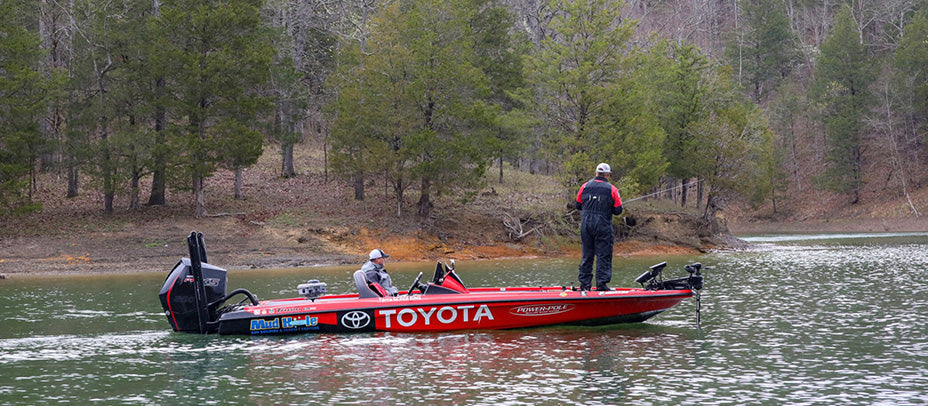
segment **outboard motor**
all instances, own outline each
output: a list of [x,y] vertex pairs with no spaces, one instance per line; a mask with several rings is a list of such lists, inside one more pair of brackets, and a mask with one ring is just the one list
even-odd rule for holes
[[227,270],[206,263],[206,256],[202,233],[191,232],[188,238],[188,246],[191,258],[182,258],[175,266],[165,280],[159,295],[165,313],[174,331],[181,332],[195,332],[203,334],[214,331],[219,327],[214,324],[218,318],[216,309],[226,298]]

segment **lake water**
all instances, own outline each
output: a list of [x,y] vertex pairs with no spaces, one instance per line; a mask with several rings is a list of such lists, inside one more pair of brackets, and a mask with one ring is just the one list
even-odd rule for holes
[[[600,327],[560,327],[505,331],[477,331],[448,334],[398,334],[384,333],[274,337],[201,336],[170,332],[156,295],[172,263],[164,265],[165,273],[112,276],[22,277],[0,280],[0,393],[1,405],[82,404],[397,404],[518,405],[607,404],[821,405],[928,404],[928,233],[825,236],[759,236],[748,238],[758,246],[748,251],[714,253],[706,255],[616,259],[612,286],[634,286],[634,278],[654,262],[669,261],[666,276],[684,275],[683,264],[699,261],[707,266],[700,327],[695,324],[696,302],[692,299],[643,323]],[[540,259],[496,261],[458,261],[457,270],[469,286],[572,284],[576,277],[576,259]],[[307,279],[323,279],[332,294],[351,291],[351,266],[264,271],[230,271],[230,289],[244,286],[262,298],[297,296],[296,286]],[[398,285],[405,289],[418,271],[430,272],[434,264],[388,264]]]

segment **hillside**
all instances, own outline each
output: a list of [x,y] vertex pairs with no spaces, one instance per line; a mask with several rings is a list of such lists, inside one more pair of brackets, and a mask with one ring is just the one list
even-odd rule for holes
[[[244,172],[244,200],[232,199],[234,173],[221,170],[207,182],[207,207],[211,216],[193,219],[194,200],[188,192],[169,191],[166,206],[126,210],[126,196],[117,197],[115,214],[105,215],[102,211],[102,196],[91,189],[94,185],[83,185],[80,197],[64,200],[53,198],[64,195],[64,182],[53,174],[42,174],[33,200],[44,203],[43,211],[19,218],[5,218],[0,229],[0,274],[164,271],[186,253],[185,236],[193,229],[204,233],[211,262],[233,269],[305,266],[360,263],[371,248],[382,247],[396,260],[407,261],[441,258],[474,259],[526,256],[548,256],[579,255],[575,220],[564,206],[568,200],[553,178],[505,168],[503,185],[498,183],[498,167],[488,172],[488,186],[471,201],[449,196],[437,197],[432,217],[422,220],[411,213],[416,193],[408,193],[407,212],[397,218],[395,200],[385,184],[368,183],[365,201],[354,201],[352,188],[330,174],[324,175],[321,148],[301,144],[295,154],[299,176],[285,180],[276,175],[280,157],[276,150],[268,148],[258,164]],[[702,249],[700,242],[667,242],[645,231],[643,241],[626,242],[616,252],[628,254]],[[141,185],[143,202],[149,185]]]
[[913,202],[920,214],[915,216],[904,197],[882,196],[874,196],[857,204],[848,204],[846,197],[826,195],[822,196],[803,196],[800,203],[783,205],[775,214],[770,203],[755,210],[746,205],[731,209],[728,214],[729,229],[736,235],[775,233],[815,233],[872,232],[928,232],[928,221],[923,210],[928,207],[928,190],[919,190],[911,193]]

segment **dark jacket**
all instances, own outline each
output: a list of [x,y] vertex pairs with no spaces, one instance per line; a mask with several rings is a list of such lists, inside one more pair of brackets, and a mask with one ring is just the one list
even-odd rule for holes
[[620,196],[616,187],[612,185],[603,177],[597,176],[580,187],[577,196],[575,204],[577,209],[582,211],[582,216],[585,221],[589,219],[601,219],[606,221],[611,224],[612,216],[621,214],[622,210],[622,204]]
[[362,267],[361,269],[365,274],[368,281],[380,284],[383,289],[392,296],[397,296],[398,290],[392,283],[392,279],[382,265],[377,264],[371,261],[367,261]]

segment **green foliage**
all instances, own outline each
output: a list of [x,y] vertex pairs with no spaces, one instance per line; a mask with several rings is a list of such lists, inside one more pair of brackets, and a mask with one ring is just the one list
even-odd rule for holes
[[774,133],[768,128],[763,112],[752,102],[746,99],[733,81],[731,73],[725,66],[712,72],[705,78],[708,97],[704,101],[705,113],[701,119],[690,124],[688,129],[700,153],[691,156],[690,168],[709,185],[712,192],[729,191],[748,197],[758,202],[770,196],[773,186],[775,167],[773,152]]
[[704,119],[706,112],[703,99],[711,93],[706,89],[703,78],[709,71],[709,60],[693,45],[663,44],[654,49],[656,59],[665,54],[666,58],[657,59],[664,62],[664,66],[656,69],[650,73],[658,109],[657,113],[662,127],[666,134],[663,154],[668,163],[667,174],[678,179],[686,179],[700,176],[698,168],[693,168],[692,163],[703,154],[699,149],[700,140],[695,138],[689,128],[692,124]]
[[[66,166],[90,173],[92,186],[102,191],[109,206],[125,185],[151,173],[165,173],[171,187],[203,190],[202,181],[220,167],[235,169],[253,164],[261,153],[263,137],[280,143],[283,150],[302,138],[302,124],[333,94],[325,110],[329,121],[312,124],[331,133],[332,167],[349,179],[383,176],[392,184],[399,210],[407,203],[403,193],[411,187],[419,189],[419,214],[428,215],[431,196],[454,192],[468,200],[486,182],[485,169],[498,158],[542,157],[568,189],[589,178],[596,162],[608,162],[614,167],[614,179],[627,197],[647,192],[668,175],[679,179],[704,178],[715,186],[758,196],[769,195],[772,175],[762,154],[767,147],[766,125],[753,104],[740,97],[729,76],[694,46],[659,42],[648,50],[637,49],[631,40],[636,22],[623,19],[619,0],[551,0],[542,5],[537,26],[525,27],[545,35],[538,45],[530,43],[504,0],[405,0],[349,6],[345,11],[305,14],[312,22],[282,16],[297,9],[295,3],[254,0],[180,0],[171,2],[78,0],[52,3],[2,2],[0,55],[0,205],[6,213],[28,204],[29,176],[38,157],[55,145]],[[791,44],[779,7],[766,8],[757,0],[743,0],[747,25],[741,55],[748,80],[759,97],[791,71]],[[37,73],[42,61],[34,17],[41,6],[65,16],[68,80],[60,93],[56,82]],[[834,96],[853,85],[842,81],[849,75],[822,70],[821,77],[831,76],[819,101],[828,108],[829,131],[843,132],[852,103]],[[921,92],[922,44],[902,41],[897,56],[898,70],[913,80],[912,92]],[[49,113],[47,98],[59,95],[64,108],[61,138],[53,145],[39,132],[40,117]],[[918,18],[907,31],[920,35]],[[828,49],[824,45],[822,63],[830,66]]]
[[797,51],[798,41],[790,30],[784,3],[759,0],[743,0],[738,3],[743,10],[744,32],[729,41],[726,51],[727,58],[739,72],[745,86],[750,90],[754,101],[758,102],[771,92],[789,75],[798,56]]
[[0,216],[37,210],[40,206],[30,200],[30,176],[33,165],[39,154],[45,152],[48,146],[42,138],[39,128],[39,119],[47,105],[47,93],[52,82],[41,74],[38,69],[41,55],[38,36],[27,29],[25,16],[21,13],[24,5],[14,2],[2,1],[0,5],[0,68]]
[[917,127],[928,137],[928,132],[925,127],[928,126],[928,40],[928,10],[923,10],[915,15],[905,27],[905,31],[894,54],[893,64],[897,71],[895,79],[903,100],[911,101],[907,104],[907,114],[911,116]]
[[[219,165],[238,168],[253,164],[261,153],[261,137],[251,129],[259,115],[268,110],[271,102],[258,91],[268,80],[274,51],[270,44],[270,32],[263,28],[259,13],[262,2],[258,0],[204,1],[185,0],[165,4],[156,23],[163,36],[159,52],[164,59],[166,87],[173,97],[172,102],[166,104],[167,110],[173,118],[168,133],[177,137],[170,141],[181,147],[175,149],[193,179],[208,178]],[[201,186],[195,183],[194,191],[202,191]],[[197,214],[202,214],[204,208],[198,205]]]
[[844,193],[854,192],[854,203],[858,201],[862,179],[861,156],[861,139],[865,124],[864,119],[871,100],[867,87],[873,82],[875,74],[874,64],[870,60],[866,47],[862,43],[849,6],[844,6],[835,18],[835,24],[829,36],[821,47],[821,54],[818,61],[813,89],[816,98],[822,107],[822,119],[824,123],[828,142],[827,167],[820,180],[822,185],[828,189]]
[[768,129],[766,120],[757,105],[747,99],[734,81],[730,68],[713,64],[695,47],[660,42],[640,63],[642,82],[646,84],[652,107],[651,112],[657,118],[666,136],[662,148],[654,148],[667,162],[667,171],[658,173],[682,179],[699,178],[708,185],[710,202],[723,192],[731,192],[761,200],[770,195],[772,178],[770,173],[776,168],[769,155],[772,151],[773,133]]
[[[770,175],[772,188],[771,193],[775,200],[781,193],[785,193],[789,184],[790,177],[798,179],[798,151],[800,147],[795,124],[804,114],[809,102],[802,86],[794,81],[785,81],[779,86],[776,95],[766,109],[771,128],[776,134],[773,156],[775,164]],[[802,184],[797,181],[796,186],[797,191],[802,191]]]
[[331,133],[333,140],[333,162],[345,175],[354,176],[359,170],[368,173],[385,173],[392,183],[400,206],[403,201],[402,192],[412,181],[420,183],[419,213],[427,216],[431,193],[442,193],[453,188],[470,188],[480,185],[491,147],[491,125],[501,110],[488,102],[491,96],[487,77],[477,64],[478,58],[475,49],[474,12],[465,1],[412,0],[390,4],[373,17],[370,34],[379,41],[367,43],[368,48],[362,51],[357,43],[343,44],[345,50],[339,65],[339,75],[330,83],[341,90],[331,109],[335,116]]
[[533,121],[529,113],[525,110],[526,104],[524,95],[528,90],[523,71],[523,60],[529,51],[529,43],[525,35],[520,31],[513,32],[511,28],[515,23],[515,18],[507,9],[505,4],[498,0],[473,0],[467,7],[475,10],[470,25],[474,33],[475,65],[485,74],[490,93],[487,108],[492,110],[489,115],[491,131],[488,148],[496,153],[499,158],[519,156],[524,148],[524,141],[530,137],[529,131],[533,126]]
[[132,176],[142,173],[150,155],[151,143],[143,124],[147,113],[145,100],[148,90],[145,85],[145,64],[141,62],[148,48],[135,46],[147,39],[144,13],[150,5],[142,1],[121,2],[118,6],[108,7],[100,0],[87,0],[74,3],[72,11],[76,20],[86,31],[73,40],[67,87],[69,98],[65,110],[66,120],[65,143],[66,165],[83,167],[92,175],[105,197],[105,211],[112,211],[112,202],[120,185]]
[[547,144],[553,154],[563,165],[563,181],[569,188],[590,177],[597,162],[608,162],[621,172],[616,177],[627,175],[644,185],[653,185],[664,168],[659,152],[663,134],[653,116],[649,116],[647,88],[639,85],[641,78],[633,76],[635,57],[628,43],[634,29],[634,22],[621,19],[621,3],[609,0],[552,1],[548,4],[550,8],[559,11],[546,31],[547,35],[527,64],[528,73],[539,94],[537,109],[539,119],[545,121],[549,130]]

